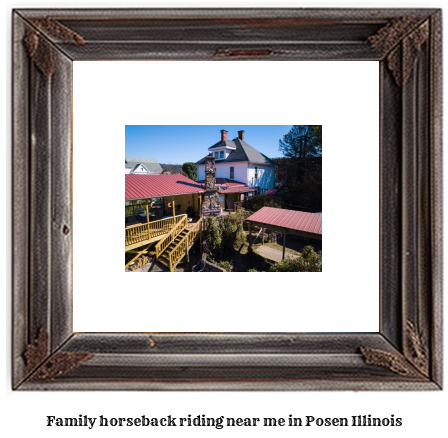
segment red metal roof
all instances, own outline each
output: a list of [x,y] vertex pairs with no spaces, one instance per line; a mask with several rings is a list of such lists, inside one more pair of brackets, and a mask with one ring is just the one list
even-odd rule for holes
[[125,200],[139,199],[193,193],[204,192],[204,188],[201,185],[185,176],[180,174],[170,175],[149,175],[125,174]]
[[231,187],[224,190],[219,190],[219,194],[223,194],[240,193],[244,193],[254,191],[256,191],[256,189],[245,186],[237,187],[239,186],[235,187]]
[[266,190],[264,194],[267,195],[273,195],[277,193],[278,189],[269,189],[267,190]]
[[264,207],[249,217],[247,220],[266,224],[283,228],[287,228],[299,231],[322,235],[322,214],[313,213],[268,207]]

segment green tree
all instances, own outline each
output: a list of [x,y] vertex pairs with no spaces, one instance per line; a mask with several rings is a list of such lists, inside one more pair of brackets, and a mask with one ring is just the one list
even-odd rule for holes
[[279,142],[279,149],[283,152],[284,157],[276,160],[279,165],[277,169],[276,178],[276,184],[281,190],[277,195],[281,199],[283,208],[289,208],[307,211],[316,212],[322,211],[322,125],[294,125],[291,129]]
[[322,152],[322,125],[311,125],[309,140],[311,146],[314,147],[318,148],[320,155]]
[[264,195],[258,195],[250,198],[249,197],[248,206],[248,210],[252,212],[255,212],[266,206],[266,207],[281,208],[281,205],[272,198],[272,197]]
[[220,224],[216,218],[212,216],[208,218],[208,220],[207,243],[214,255],[219,256],[222,254],[223,247],[222,246],[222,232],[220,226]]
[[295,259],[287,258],[280,262],[275,263],[269,270],[271,272],[322,272],[322,251],[315,252],[312,246],[308,245],[309,246],[304,247],[302,251],[301,257]]
[[322,125],[294,125],[289,132],[283,136],[283,139],[279,140],[279,149],[285,157],[292,158],[303,158],[322,155]]
[[244,229],[244,223],[248,214],[244,209],[238,209],[237,213],[222,217],[208,217],[208,221],[207,242],[209,247],[215,256],[219,258],[224,252],[230,252],[234,249],[238,249],[243,245],[247,245],[247,238]]
[[198,175],[197,168],[195,167],[193,162],[187,162],[182,165],[182,171],[186,173],[189,178],[195,181],[197,180]]
[[178,164],[168,164],[160,163],[160,164],[162,168],[162,173],[167,174],[181,174],[182,170],[182,165]]

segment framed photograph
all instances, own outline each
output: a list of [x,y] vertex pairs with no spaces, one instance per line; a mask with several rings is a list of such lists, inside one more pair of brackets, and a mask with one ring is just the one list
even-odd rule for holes
[[[322,272],[322,125],[257,125],[229,126],[195,125],[126,125],[125,166],[125,272]],[[246,101],[252,101],[248,87],[243,86]],[[226,89],[235,89],[236,85],[230,86],[227,80]],[[282,143],[279,157],[279,138]]]
[[[13,389],[26,390],[440,390],[442,386],[442,11],[435,9],[20,9],[13,11]],[[330,89],[359,97],[354,105],[361,123],[372,126],[374,134],[356,136],[358,164],[349,176],[345,167],[332,166],[340,177],[324,188],[323,206],[327,209],[325,194],[328,186],[339,220],[326,215],[325,255],[338,247],[335,258],[325,258],[323,273],[299,273],[301,290],[315,291],[315,305],[301,306],[295,288],[279,286],[291,283],[290,274],[240,273],[221,278],[211,273],[162,276],[122,271],[122,210],[123,178],[108,178],[122,162],[126,125],[222,125],[220,140],[226,145],[204,161],[203,185],[184,180],[190,191],[147,193],[125,195],[127,217],[145,216],[146,224],[125,224],[126,247],[136,255],[143,250],[128,227],[141,227],[138,239],[152,239],[149,215],[161,215],[171,228],[183,225],[170,244],[183,232],[190,233],[188,213],[220,214],[236,202],[228,187],[215,187],[219,176],[216,162],[207,168],[205,162],[224,159],[238,148],[227,140],[227,125],[236,141],[251,144],[248,126],[303,123],[283,114],[277,96],[293,99],[298,115],[305,104],[295,86],[304,95],[313,87],[301,75],[298,88],[293,80],[313,63],[319,88],[330,90],[319,95],[317,109],[331,108],[328,122],[307,119],[304,123],[323,127],[325,152],[330,158],[335,145],[357,132],[349,117],[326,131],[345,96],[332,96]],[[333,82],[340,64],[366,81],[362,88],[374,90],[377,105],[363,99],[355,83],[343,87]],[[378,331],[360,325],[347,331],[342,323],[351,315],[366,321],[368,308],[377,308]],[[306,313],[332,321],[329,328],[300,325]],[[127,159],[131,171],[146,172],[155,163]],[[138,283],[150,281],[158,294],[143,297]],[[250,163],[247,170],[257,179],[266,163]],[[120,299],[113,305],[114,292],[108,285],[119,277]],[[374,300],[357,307],[356,300],[370,289]],[[248,221],[263,230],[267,216],[259,215]],[[79,309],[89,313],[91,325],[80,324]],[[136,108],[122,104],[121,96],[133,95]],[[232,182],[239,171],[230,163],[226,169]],[[120,272],[109,256],[118,247]],[[199,193],[211,194],[203,211]],[[79,130],[85,123],[97,128],[86,134]],[[108,102],[109,110],[99,111],[96,102]],[[165,265],[175,271],[180,256]],[[214,289],[221,291],[220,299],[209,298]],[[188,241],[181,256],[186,259],[190,247]],[[345,240],[334,247],[331,236]],[[246,180],[244,194],[254,189]],[[151,199],[138,206],[130,201]],[[200,229],[191,239],[200,241]],[[239,191],[237,203],[246,201]],[[357,242],[349,252],[347,242]],[[376,222],[363,221],[370,214]],[[122,146],[115,148],[114,135]],[[228,74],[237,67],[239,75]]]

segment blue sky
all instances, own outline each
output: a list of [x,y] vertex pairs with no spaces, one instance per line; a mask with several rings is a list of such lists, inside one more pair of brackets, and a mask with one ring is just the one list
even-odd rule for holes
[[246,142],[270,158],[283,156],[279,150],[279,140],[292,129],[292,125],[205,125],[197,126],[193,125],[175,126],[165,125],[161,126],[141,125],[127,125],[125,133],[125,156],[156,158],[160,163],[181,164],[188,161],[195,162],[199,160],[209,153],[208,148],[220,140],[221,136],[220,130],[224,129],[228,131],[228,139],[232,139],[238,136],[237,131],[244,130]]

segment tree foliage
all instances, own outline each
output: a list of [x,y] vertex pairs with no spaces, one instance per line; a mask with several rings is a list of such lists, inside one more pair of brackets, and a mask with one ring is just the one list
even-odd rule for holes
[[301,257],[293,259],[288,258],[280,262],[275,263],[269,270],[271,272],[322,272],[322,251],[315,252],[312,246],[309,245],[303,248]]
[[281,207],[314,212],[322,212],[322,157],[310,157],[302,160],[283,158],[274,160],[279,164],[277,175],[277,181],[281,187],[281,200],[286,204]]
[[248,210],[252,212],[255,212],[266,206],[266,207],[281,208],[281,205],[271,197],[270,196],[262,195],[258,195],[250,198],[249,197],[248,204]]
[[234,268],[233,266],[233,262],[231,261],[220,261],[218,262],[212,259],[211,258],[211,262],[222,268],[227,272],[232,272]]
[[300,159],[308,157],[318,156],[322,154],[322,125],[293,125],[290,131],[279,140],[279,149],[285,157],[292,158],[300,158]]
[[162,168],[162,173],[169,174],[181,174],[182,172],[182,166],[179,164],[170,164],[160,163],[160,164]]
[[182,165],[182,170],[188,177],[189,178],[195,181],[197,180],[198,175],[198,171],[193,162],[187,162]]
[[211,250],[214,254],[219,256],[222,252],[222,233],[217,218],[212,216],[208,218],[207,242]]
[[246,218],[246,213],[243,209],[238,209],[237,213],[226,216],[222,216],[218,218],[212,217],[208,217],[208,226],[207,241],[210,248],[215,255],[220,256],[224,251],[228,251],[234,248],[238,248],[247,243],[247,238],[243,228],[243,225]]
[[283,208],[288,208],[314,212],[318,212],[322,211],[322,125],[294,125],[288,133],[279,141],[280,149],[283,153],[285,157],[274,159],[278,165],[276,172],[276,182],[277,186],[281,191],[279,194],[281,198]]

